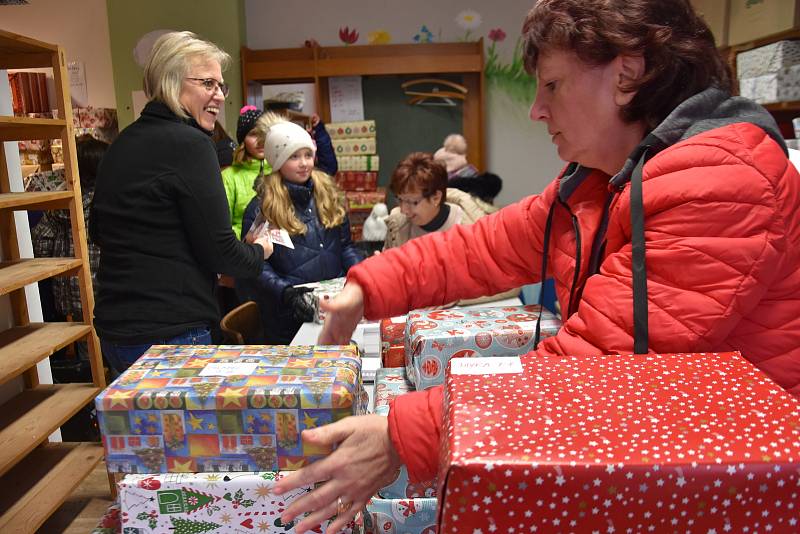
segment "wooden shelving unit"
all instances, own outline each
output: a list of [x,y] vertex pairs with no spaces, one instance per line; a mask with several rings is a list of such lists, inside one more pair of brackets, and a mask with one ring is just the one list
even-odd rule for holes
[[485,159],[484,128],[484,111],[485,89],[483,39],[475,42],[322,47],[318,46],[288,49],[254,50],[242,46],[241,53],[244,101],[247,102],[251,91],[260,96],[262,84],[310,82],[315,84],[316,96],[321,118],[326,122],[330,121],[328,78],[337,76],[424,75],[448,74],[461,76],[461,82],[468,90],[462,107],[463,133],[468,145],[467,160],[480,169],[484,168]]
[[[60,118],[46,119],[0,116],[0,141],[59,138],[62,142],[67,191],[33,193],[12,191],[5,151],[0,150],[0,238],[4,255],[0,265],[0,294],[9,295],[14,325],[0,333],[0,385],[22,377],[22,391],[0,406],[0,504],[0,532],[34,532],[60,505],[103,456],[102,446],[95,443],[48,443],[48,437],[95,397],[105,385],[99,342],[91,324],[94,303],[77,166],[72,113],[64,52],[60,47],[0,30],[0,69],[51,67],[56,87],[56,104]],[[22,258],[13,211],[67,209],[70,215],[75,258]],[[25,286],[53,276],[78,276],[84,322],[32,323],[28,317]],[[92,383],[40,385],[35,365],[59,349],[76,340],[87,341],[93,379]]]

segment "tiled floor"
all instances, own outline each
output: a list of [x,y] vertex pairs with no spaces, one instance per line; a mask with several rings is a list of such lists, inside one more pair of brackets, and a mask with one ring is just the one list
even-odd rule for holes
[[71,496],[48,520],[39,530],[38,534],[87,534],[91,532],[112,502],[107,475],[104,462],[100,462],[93,472],[78,486]]

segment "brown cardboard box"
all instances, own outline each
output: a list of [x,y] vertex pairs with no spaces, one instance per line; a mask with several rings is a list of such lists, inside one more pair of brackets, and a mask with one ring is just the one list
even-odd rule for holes
[[730,4],[730,0],[691,0],[691,3],[695,9],[703,18],[713,33],[717,47],[728,46],[728,35]]
[[730,45],[742,44],[796,28],[800,25],[800,0],[730,0],[730,16],[728,34],[728,40]]

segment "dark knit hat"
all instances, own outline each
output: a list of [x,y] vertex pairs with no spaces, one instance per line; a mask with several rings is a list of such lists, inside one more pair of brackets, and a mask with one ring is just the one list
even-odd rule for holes
[[254,106],[250,105],[246,105],[240,109],[240,115],[238,119],[236,136],[239,144],[243,143],[244,139],[247,135],[254,127],[258,118],[261,116],[262,112]]

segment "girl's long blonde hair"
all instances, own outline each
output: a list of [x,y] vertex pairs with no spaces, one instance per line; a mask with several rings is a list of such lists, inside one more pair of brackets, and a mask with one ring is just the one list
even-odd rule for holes
[[[271,226],[287,230],[290,235],[300,235],[305,234],[307,230],[306,225],[299,220],[287,188],[279,172],[275,171],[268,175],[263,176],[256,187],[257,194],[261,200],[261,213]],[[343,223],[345,216],[345,210],[342,199],[342,193],[330,177],[320,170],[314,169],[311,174],[314,187],[313,191],[318,216],[326,230],[335,227]]]

